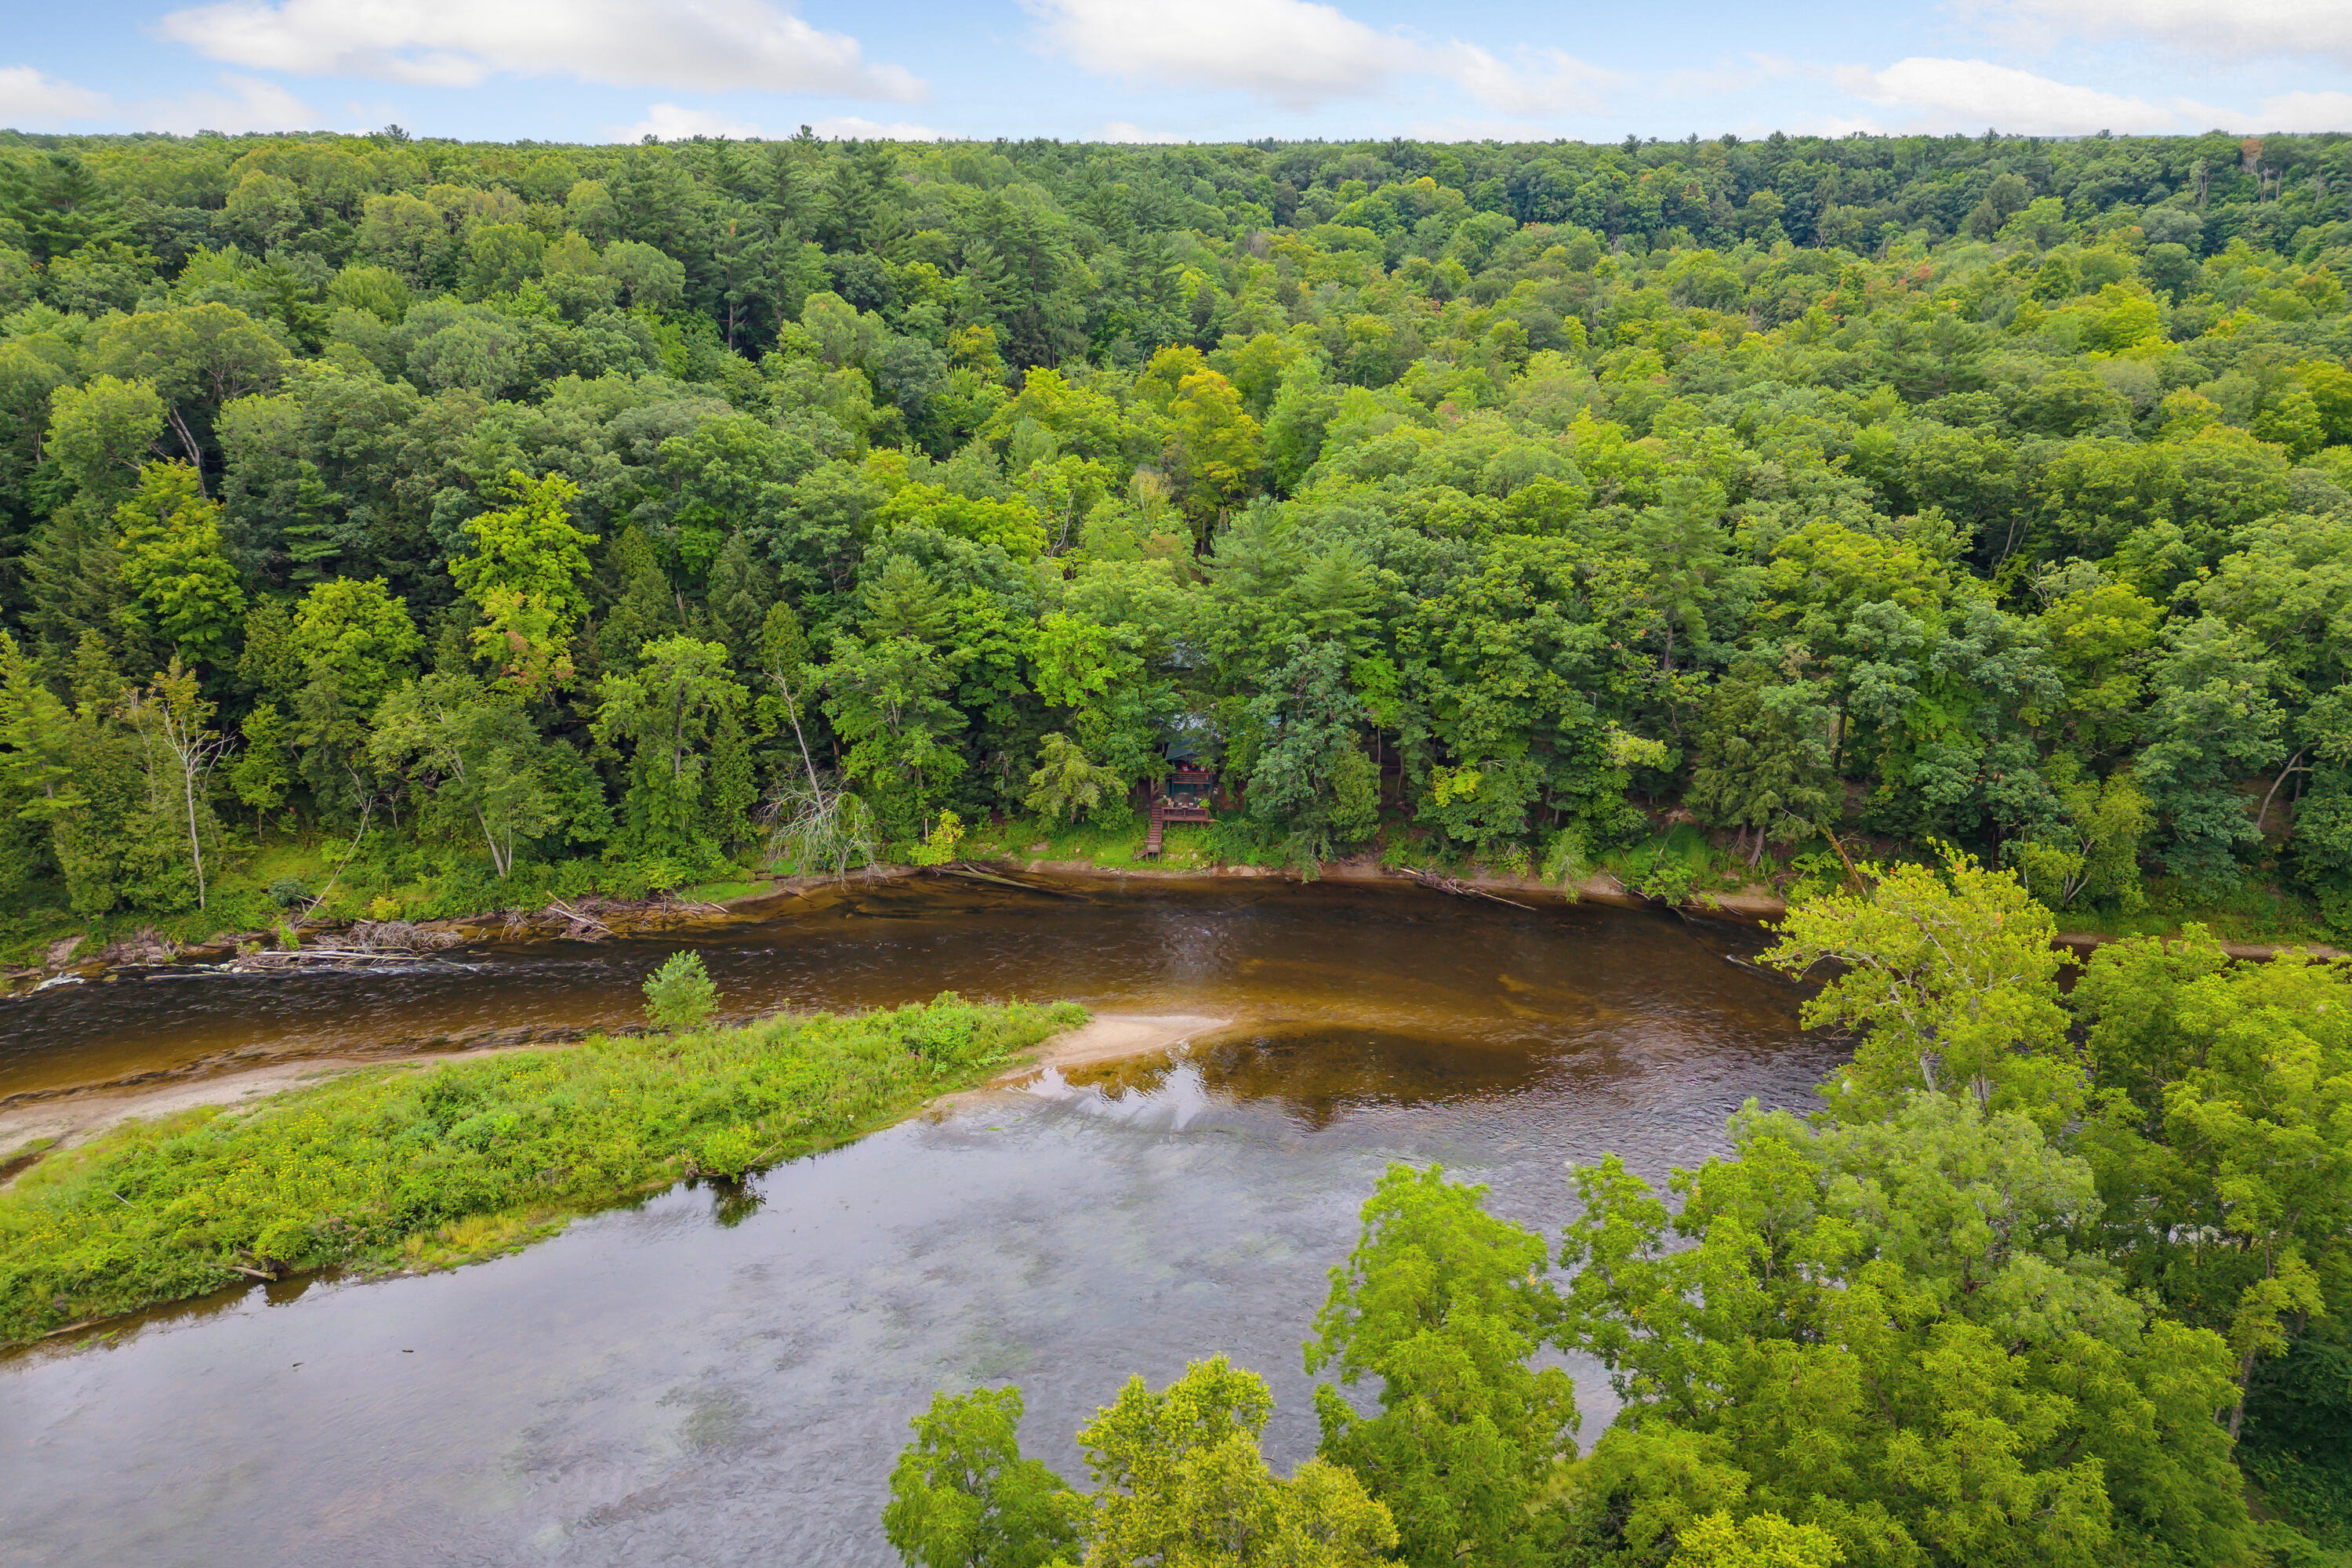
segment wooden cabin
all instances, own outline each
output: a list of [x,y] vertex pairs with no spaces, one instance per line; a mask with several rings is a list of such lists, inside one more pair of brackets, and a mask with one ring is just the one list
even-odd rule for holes
[[1180,762],[1152,795],[1149,831],[1143,851],[1144,858],[1157,858],[1162,852],[1164,830],[1168,824],[1207,824],[1213,820],[1211,804],[1215,792],[1216,775],[1208,770]]

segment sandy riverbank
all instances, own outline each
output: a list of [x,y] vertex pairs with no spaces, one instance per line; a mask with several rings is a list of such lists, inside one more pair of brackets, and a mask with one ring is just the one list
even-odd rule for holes
[[1049,1071],[1066,1071],[1167,1052],[1232,1026],[1232,1017],[1189,1014],[1100,1014],[1080,1027],[1047,1040],[995,1078],[975,1088],[940,1096],[926,1107],[926,1114],[937,1117],[1013,1092]]
[[520,1049],[562,1047],[558,1045],[488,1047],[481,1049],[367,1058],[299,1058],[187,1080],[129,1087],[108,1086],[49,1095],[0,1110],[0,1162],[31,1142],[52,1140],[52,1147],[71,1147],[128,1121],[156,1119],[203,1106],[236,1106],[362,1068],[460,1062]]
[[1169,1049],[1233,1023],[1229,1017],[1186,1014],[1100,1014],[1082,1026],[1045,1042],[1020,1067],[1004,1074],[1000,1082],[1017,1081],[1030,1073],[1050,1068],[1066,1069],[1153,1054]]

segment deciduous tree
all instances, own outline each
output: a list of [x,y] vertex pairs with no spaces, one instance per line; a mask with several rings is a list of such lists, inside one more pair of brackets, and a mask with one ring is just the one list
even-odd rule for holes
[[1918,1091],[1879,1121],[1821,1131],[1750,1103],[1729,1125],[1735,1154],[1674,1177],[1677,1213],[1613,1157],[1575,1173],[1582,1214],[1566,1228],[1562,1264],[1574,1271],[1563,1342],[1603,1359],[1626,1405],[1576,1475],[1636,1561],[1719,1532],[1706,1521],[1721,1511],[1769,1512],[1832,1536],[1848,1563],[2080,1565],[2122,1561],[2249,1562],[2253,1541],[2216,1409],[2230,1397],[2232,1358],[2219,1336],[2150,1311],[2104,1260],[2072,1245],[2101,1211],[2088,1165],[2053,1151],[2024,1115]]
[[1800,976],[1826,961],[1837,967],[1802,1007],[1806,1026],[1852,1031],[1857,1037],[1854,1058],[1824,1089],[1834,1115],[1856,1121],[1883,1115],[1917,1089],[1964,1095],[1983,1109],[2021,1112],[2053,1131],[2083,1103],[2088,1089],[2054,980],[2068,961],[2055,944],[2053,917],[2008,871],[1989,869],[1967,855],[1947,849],[1941,866],[1901,865],[1879,868],[1867,892],[1837,892],[1797,903],[1779,928],[1780,941],[1762,961]]
[[1085,1500],[1041,1461],[1020,1454],[1017,1430],[1025,1406],[1019,1387],[979,1388],[961,1396],[938,1393],[928,1410],[911,1418],[917,1438],[903,1451],[890,1477],[891,1500],[883,1512],[883,1532],[910,1568],[1039,1568],[1076,1548],[1087,1510]]
[[1362,1236],[1345,1266],[1332,1269],[1330,1291],[1305,1351],[1307,1373],[1334,1368],[1343,1386],[1377,1377],[1379,1414],[1364,1417],[1329,1384],[1316,1389],[1323,1458],[1353,1471],[1395,1518],[1402,1560],[1426,1568],[1468,1561],[1505,1566],[1546,1562],[1546,1521],[1579,1426],[1573,1387],[1564,1371],[1528,1364],[1559,1313],[1541,1237],[1483,1211],[1484,1188],[1445,1181],[1442,1169],[1392,1165],[1364,1206]]

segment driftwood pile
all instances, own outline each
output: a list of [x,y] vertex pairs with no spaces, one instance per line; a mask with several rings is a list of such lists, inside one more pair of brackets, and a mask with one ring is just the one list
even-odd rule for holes
[[577,904],[557,898],[537,911],[510,911],[505,920],[504,933],[513,938],[534,935],[588,942],[642,931],[659,931],[729,914],[720,904],[663,898],[638,902],[610,900],[586,900]]
[[427,930],[404,921],[356,921],[344,931],[320,934],[300,948],[286,950],[265,949],[239,954],[226,966],[234,972],[251,972],[409,963],[432,952],[461,944],[464,939],[455,931]]
[[132,936],[117,942],[106,948],[101,955],[104,962],[115,967],[144,967],[172,963],[180,954],[179,945],[150,926],[142,928]]

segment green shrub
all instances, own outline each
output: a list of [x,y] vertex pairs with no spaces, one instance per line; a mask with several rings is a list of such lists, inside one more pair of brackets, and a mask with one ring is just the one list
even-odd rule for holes
[[693,1165],[702,1174],[737,1178],[758,1163],[765,1152],[755,1134],[746,1126],[739,1124],[708,1130],[698,1136],[691,1150]]
[[1561,885],[1582,880],[1589,870],[1584,836],[1579,828],[1571,826],[1549,833],[1544,837],[1539,879],[1549,884]]
[[908,858],[913,865],[927,867],[944,865],[959,858],[961,842],[965,836],[965,827],[960,816],[952,811],[942,810],[926,837],[910,848]]
[[909,1045],[919,1054],[930,1060],[945,1064],[955,1064],[967,1060],[972,1047],[972,1027],[971,1019],[961,1008],[951,1011],[941,1009],[927,1018],[919,1029],[909,1034]]
[[715,1010],[717,990],[698,953],[683,951],[672,954],[644,984],[646,1016],[656,1026],[676,1033],[689,1031],[706,1023]]
[[1239,814],[1217,815],[1203,835],[1203,847],[1207,858],[1219,864],[1280,864],[1285,858],[1282,837],[1258,819]]

